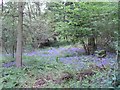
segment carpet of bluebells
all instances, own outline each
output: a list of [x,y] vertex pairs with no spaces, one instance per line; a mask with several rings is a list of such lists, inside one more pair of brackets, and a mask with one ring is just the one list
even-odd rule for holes
[[[67,88],[71,88],[90,87],[94,87],[98,88],[103,87],[111,87],[110,84],[112,82],[110,82],[114,76],[115,73],[114,72],[115,68],[117,68],[116,54],[114,53],[107,52],[107,56],[101,60],[95,55],[86,55],[84,49],[80,47],[72,46],[63,46],[65,47],[54,48],[56,47],[51,47],[43,49],[36,50],[30,51],[24,51],[23,56],[23,65],[22,69],[16,68],[15,67],[15,59],[10,58],[11,56],[10,54],[4,55],[6,54],[3,55],[4,59],[2,63],[3,73],[2,77],[3,76],[2,82],[3,87],[9,87],[7,88],[18,87],[28,87],[32,88],[30,87],[48,88],[63,88],[63,87]],[[84,80],[81,82],[82,81],[77,81],[73,79],[66,82],[58,83],[61,79],[57,79],[63,75],[60,74],[66,71],[69,72],[73,74],[76,72],[80,72],[78,71],[88,69],[90,64],[93,64],[101,68],[104,66],[110,69],[104,72],[97,72],[97,74],[92,77],[88,77]],[[59,81],[55,81],[58,80],[60,80]],[[57,84],[54,83],[58,82],[57,83]],[[7,61],[6,59],[7,57]]]
[[[97,66],[102,67],[102,65],[113,67],[117,66],[116,65],[116,54],[107,52],[107,56],[101,60],[95,55],[86,55],[84,54],[85,52],[83,48],[73,47],[63,47],[57,48],[51,47],[51,48],[39,50],[35,50],[31,52],[24,53],[23,56],[27,56],[31,57],[36,56],[41,57],[45,59],[46,58],[50,60],[56,60],[57,57],[59,60],[65,64],[71,64],[76,67],[74,68],[77,69],[81,69],[86,67],[87,66],[86,63],[87,65],[86,61],[87,62],[95,63]],[[10,67],[14,65],[15,65],[15,61],[10,62],[6,63],[5,63],[1,66],[6,67]]]

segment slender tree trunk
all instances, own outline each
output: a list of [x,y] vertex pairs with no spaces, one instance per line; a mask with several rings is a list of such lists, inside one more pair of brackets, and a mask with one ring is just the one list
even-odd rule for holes
[[[29,7],[33,16],[33,17],[36,21],[35,12],[34,14],[33,9],[31,5],[29,6],[31,7]],[[32,16],[31,15],[31,17],[32,17]]]
[[41,8],[40,7],[41,3],[39,2],[38,1],[39,5],[38,5],[39,17],[41,14]]
[[[120,26],[119,28],[120,22],[120,12],[119,14],[120,10],[119,8],[118,10],[118,45],[117,58],[118,68],[116,78],[117,78],[116,82],[116,86],[119,86],[120,84],[120,48],[119,50],[120,46]],[[120,7],[120,0],[118,3],[118,7]]]
[[2,14],[3,12],[3,0],[2,1]]
[[85,54],[89,55],[90,54],[88,46],[84,41],[85,40],[81,40],[81,42],[85,51]]
[[[120,16],[119,12],[120,14],[120,9],[118,9],[118,43],[117,56],[117,61],[118,67],[116,75],[116,81],[113,80],[113,83],[112,83],[114,87],[118,87],[120,84],[120,48],[119,50],[120,46],[120,26],[119,28],[120,22]],[[120,0],[118,3],[118,7],[120,7]]]
[[[120,51],[118,51],[117,59],[118,67],[116,78],[117,79],[115,85],[115,86],[119,86],[120,84]],[[120,42],[119,43],[120,45]],[[120,46],[119,45],[119,47],[120,47]]]
[[94,36],[90,36],[88,39],[88,46],[90,46],[91,47],[89,52],[90,54],[94,54],[94,52],[97,48],[95,41],[95,37]]
[[7,54],[9,54],[9,53],[6,48],[5,46],[4,48]]
[[63,22],[65,22],[65,12],[66,14],[65,9],[65,3],[64,1],[63,12],[64,10]]
[[27,6],[29,14],[29,18],[30,22],[29,20],[30,27],[29,25],[29,30],[32,37],[31,36],[32,40],[32,44],[31,44],[34,49],[35,49],[34,41],[35,39],[35,35],[33,38],[32,34],[33,36],[34,34],[31,29],[32,29],[32,23],[31,25],[32,21],[32,17],[30,7],[29,3],[28,2]]
[[[13,41],[14,43],[12,45],[12,56],[14,59],[15,55],[15,43],[16,43],[14,39]],[[14,27],[15,22],[15,18],[16,17],[12,16],[13,20],[13,27],[12,25],[13,29],[12,27],[13,31],[13,39],[15,36],[15,27],[14,29],[15,25]],[[14,10],[15,12],[15,8],[14,6]],[[15,4],[15,3],[14,2],[14,4]]]
[[14,46],[13,44],[12,51],[12,56],[14,59]]
[[35,2],[36,6],[36,16],[40,16],[41,14],[40,2]]
[[19,15],[18,20],[18,29],[17,33],[18,31],[17,38],[17,45],[16,58],[16,66],[18,67],[22,67],[22,37],[23,23],[23,2],[18,2],[18,11]]

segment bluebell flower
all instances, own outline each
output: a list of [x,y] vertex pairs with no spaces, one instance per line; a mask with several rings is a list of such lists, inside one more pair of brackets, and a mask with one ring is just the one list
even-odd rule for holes
[[2,66],[7,68],[12,66],[15,65],[15,61],[13,62],[9,62],[2,65]]

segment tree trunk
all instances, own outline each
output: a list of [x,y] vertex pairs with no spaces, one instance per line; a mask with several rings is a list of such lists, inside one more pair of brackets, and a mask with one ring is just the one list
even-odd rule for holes
[[[41,13],[40,2],[35,2],[36,6],[36,16],[39,15],[40,17]],[[37,12],[38,9],[38,14]]]
[[[118,68],[116,78],[117,79],[115,85],[115,86],[119,86],[120,84],[120,48],[119,50],[120,44],[120,28],[118,24],[118,46],[117,56],[117,60]],[[119,25],[120,23],[120,15],[118,13],[118,23]],[[120,7],[120,0],[118,3],[118,7]],[[120,10],[117,11],[120,12]]]
[[94,54],[94,52],[97,48],[95,41],[95,37],[94,36],[90,36],[88,39],[88,46],[90,47],[89,52],[90,54]]
[[16,47],[15,43],[12,48],[12,57],[15,58]]
[[2,14],[3,12],[3,0],[2,1]]
[[84,51],[85,49],[85,54],[89,55],[90,53],[88,45],[82,40],[81,39],[81,43],[83,44]]
[[66,17],[65,12],[66,14],[65,9],[65,3],[64,1],[63,12],[64,10],[63,22],[65,22],[65,15]]
[[[15,42],[16,44],[15,40],[13,40],[12,49],[12,57],[15,58]],[[14,29],[15,25],[15,18],[16,17],[12,16],[13,20],[13,27],[12,25],[13,32],[12,32],[13,34],[13,38],[15,38],[15,27]],[[14,10],[15,12],[15,8],[14,6]],[[15,4],[15,3],[14,2],[14,4]]]
[[113,80],[112,84],[114,87],[118,87],[120,84],[120,50],[118,51],[117,52],[117,62],[118,66],[116,74],[116,80]]
[[12,56],[14,59],[14,46],[13,44],[12,51]]
[[18,11],[19,15],[18,20],[18,29],[17,33],[18,31],[17,38],[17,44],[16,57],[16,66],[18,67],[22,67],[22,37],[23,23],[23,2],[18,2]]
[[[117,56],[117,61],[118,67],[116,77],[116,81],[113,81],[113,86],[118,87],[120,84],[120,48],[119,50],[120,46],[120,26],[119,28],[120,20],[120,14],[118,14],[118,36],[117,40],[118,38],[118,43]],[[118,7],[120,7],[120,0],[118,3]],[[120,12],[120,9],[118,9],[118,12]]]
[[117,59],[118,67],[116,78],[117,79],[116,82],[116,86],[119,86],[120,84],[120,51],[118,51]]

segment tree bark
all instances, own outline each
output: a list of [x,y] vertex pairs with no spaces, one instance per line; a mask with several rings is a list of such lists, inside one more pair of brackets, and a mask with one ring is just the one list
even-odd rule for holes
[[88,39],[88,46],[90,47],[89,52],[90,54],[94,54],[94,52],[97,48],[95,41],[95,37],[94,36],[90,36]]
[[[116,82],[116,86],[119,86],[120,84],[120,48],[119,50],[120,44],[120,26],[119,28],[120,22],[120,13],[119,15],[120,9],[118,9],[118,45],[117,58],[118,68],[116,78],[117,79]],[[118,7],[120,7],[120,0],[118,3]]]
[[3,0],[2,1],[2,14],[3,12]]
[[[17,41],[13,40],[12,49],[12,57],[15,58],[15,46],[16,42]],[[15,27],[14,29],[15,25],[15,18],[16,17],[12,16],[13,20],[13,26],[12,27],[13,31],[12,34],[13,32],[13,37],[15,37]],[[15,6],[14,9],[13,9],[15,12]],[[15,5],[15,3],[13,4]]]
[[119,86],[120,84],[120,51],[118,51],[117,59],[118,67],[116,78],[116,86]]
[[17,38],[17,44],[16,57],[16,67],[22,67],[22,37],[23,23],[23,2],[18,2],[18,11],[19,15],[18,20],[18,29],[17,33],[18,31]]
[[[39,16],[42,14],[41,13],[40,2],[35,2],[37,10],[36,11],[36,16],[40,15]],[[38,14],[37,12],[38,9]]]
[[[120,9],[118,9],[118,39],[117,37],[118,43],[117,56],[117,61],[118,67],[116,75],[116,81],[113,80],[113,83],[112,83],[114,87],[118,87],[120,84],[120,48],[119,50],[120,46],[120,26],[119,28],[120,22],[120,13],[119,15]],[[118,3],[118,7],[120,7],[120,0]]]
[[81,40],[81,42],[85,51],[85,54],[89,55],[90,53],[88,45],[83,41],[85,40]]

